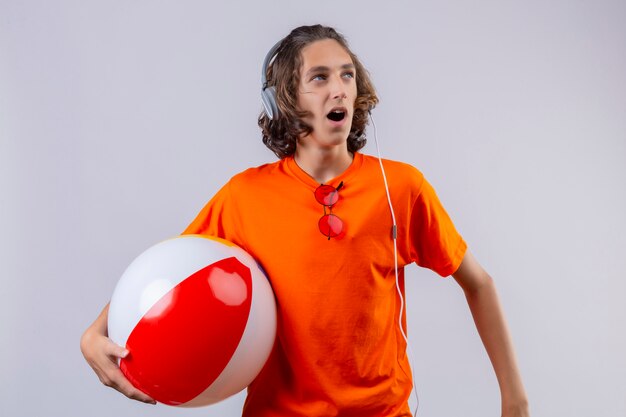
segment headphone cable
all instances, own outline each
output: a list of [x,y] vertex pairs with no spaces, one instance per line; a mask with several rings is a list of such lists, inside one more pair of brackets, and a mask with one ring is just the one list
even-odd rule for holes
[[397,293],[400,299],[400,309],[398,323],[402,336],[405,341],[409,355],[409,364],[411,372],[411,378],[413,383],[412,390],[415,395],[416,403],[415,413],[412,415],[417,416],[417,412],[419,407],[419,398],[415,384],[415,380],[412,363],[414,363],[412,349],[402,325],[402,317],[404,310],[405,301],[400,289],[398,267],[397,242],[397,226],[396,219],[391,200],[386,174],[383,166],[377,135],[377,129],[371,111],[367,110],[374,129],[374,136],[378,159],[382,174],[386,192],[387,200],[391,214],[393,226],[392,227],[392,237],[394,249],[394,268]]

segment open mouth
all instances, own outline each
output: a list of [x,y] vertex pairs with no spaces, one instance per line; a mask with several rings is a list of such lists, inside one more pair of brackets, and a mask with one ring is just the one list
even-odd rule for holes
[[341,110],[333,110],[326,116],[331,120],[337,122],[342,120],[345,118],[346,112]]

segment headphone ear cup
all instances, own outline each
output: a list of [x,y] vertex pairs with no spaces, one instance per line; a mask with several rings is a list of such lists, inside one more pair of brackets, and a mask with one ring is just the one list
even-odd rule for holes
[[276,90],[274,86],[270,86],[262,90],[261,95],[262,102],[267,116],[270,120],[274,120],[278,117],[279,111],[277,104],[276,95]]

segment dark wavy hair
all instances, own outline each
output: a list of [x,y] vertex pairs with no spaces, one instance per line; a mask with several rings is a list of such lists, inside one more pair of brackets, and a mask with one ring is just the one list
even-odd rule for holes
[[259,115],[258,124],[262,131],[263,143],[281,159],[294,154],[298,138],[310,134],[314,129],[302,120],[308,113],[297,110],[297,94],[300,81],[300,71],[303,62],[301,52],[304,47],[313,42],[328,39],[336,40],[346,51],[350,56],[355,67],[357,92],[351,129],[347,141],[348,150],[355,153],[366,144],[365,129],[367,122],[368,111],[374,107],[379,102],[374,88],[367,71],[357,57],[349,48],[346,39],[333,28],[320,25],[298,27],[282,40],[276,52],[274,60],[268,65],[266,77],[268,86],[275,86],[279,116],[271,121],[264,112]]

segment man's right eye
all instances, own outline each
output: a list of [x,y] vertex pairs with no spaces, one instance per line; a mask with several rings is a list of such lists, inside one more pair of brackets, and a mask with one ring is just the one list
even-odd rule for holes
[[311,79],[313,81],[322,81],[326,79],[326,76],[322,74],[316,74],[318,75],[314,75]]

